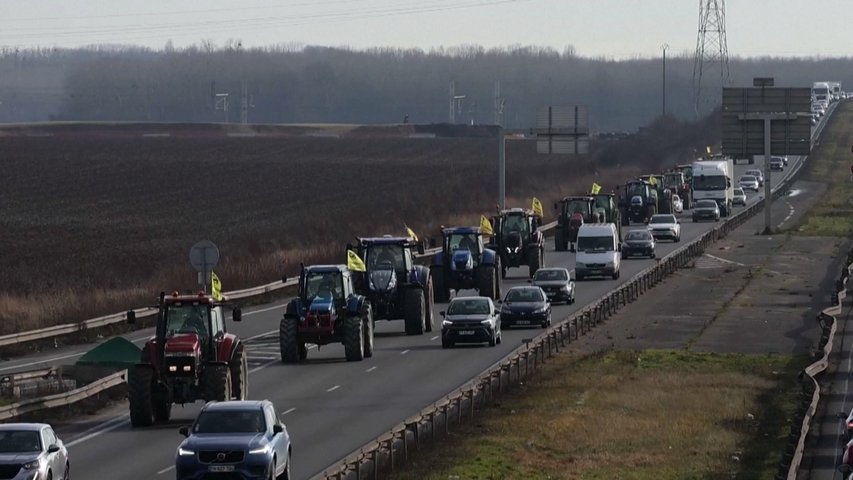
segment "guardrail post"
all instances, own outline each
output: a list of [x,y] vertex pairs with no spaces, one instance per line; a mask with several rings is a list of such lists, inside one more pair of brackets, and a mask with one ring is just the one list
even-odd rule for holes
[[436,429],[435,422],[435,411],[431,412],[430,411],[431,432],[431,441],[434,445],[435,441],[436,437],[435,438],[436,432],[435,434]]
[[373,473],[373,480],[377,480],[378,479],[379,467],[378,463],[379,455],[379,448],[375,448],[372,453]]
[[404,462],[408,462],[408,444],[407,440],[408,434],[408,430],[409,429],[405,428],[404,429],[401,433],[403,444]]
[[395,468],[394,447],[394,438],[392,434],[390,441],[389,439],[389,447],[390,467],[392,472],[393,472]]
[[462,411],[463,407],[462,405],[464,397],[464,395],[460,395],[456,400],[457,400],[457,424],[461,424],[462,422]]

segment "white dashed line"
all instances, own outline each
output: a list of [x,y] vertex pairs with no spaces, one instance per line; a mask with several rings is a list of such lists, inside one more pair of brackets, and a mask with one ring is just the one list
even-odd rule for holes
[[788,205],[789,209],[789,213],[777,226],[777,228],[781,228],[783,224],[784,224],[789,220],[791,219],[795,212],[795,210],[792,204],[791,203],[786,201]]
[[440,336],[435,336],[433,337],[429,340],[433,341],[438,339],[439,337]]
[[411,350],[407,349],[402,351],[401,350],[400,355],[404,355],[408,353]]
[[175,467],[176,466],[171,466],[157,472],[157,475],[161,475],[170,471],[174,469]]
[[368,373],[373,371],[377,369],[377,366],[373,366],[369,368],[365,371]]
[[326,390],[327,392],[331,392],[336,390],[341,387],[338,385],[336,385]]
[[281,362],[279,361],[281,360],[277,359],[276,360],[272,360],[248,371],[249,375],[256,372],[276,363]]
[[281,413],[282,416],[286,415],[296,410],[295,408],[291,408],[287,410],[282,412]]

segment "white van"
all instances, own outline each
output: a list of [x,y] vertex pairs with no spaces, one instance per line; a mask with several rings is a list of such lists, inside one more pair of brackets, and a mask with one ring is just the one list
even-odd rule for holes
[[576,249],[575,279],[579,281],[592,276],[609,276],[617,280],[620,275],[621,253],[621,244],[617,228],[614,223],[598,223],[596,224],[584,224],[578,229]]

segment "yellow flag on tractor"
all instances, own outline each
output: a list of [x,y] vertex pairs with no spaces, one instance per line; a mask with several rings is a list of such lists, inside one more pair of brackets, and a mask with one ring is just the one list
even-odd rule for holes
[[405,226],[406,230],[408,235],[414,239],[414,241],[418,242],[418,238],[414,231],[409,227],[407,226]]
[[537,216],[542,217],[544,216],[543,208],[541,203],[539,199],[535,197],[533,197],[532,204],[532,209],[533,213]]
[[364,272],[366,271],[366,267],[362,259],[352,250],[347,250],[347,266],[350,270],[355,271]]
[[488,235],[493,235],[493,228],[491,223],[485,215],[481,215],[480,227],[483,234]]
[[595,182],[593,182],[591,189],[591,194],[595,195],[599,193],[601,189],[601,186]]
[[216,301],[221,301],[223,298],[221,291],[222,288],[220,278],[214,273],[216,272],[211,271],[211,292],[212,298]]
[[654,186],[656,186],[658,182],[657,183],[657,179],[653,176],[650,176],[649,179],[649,183]]

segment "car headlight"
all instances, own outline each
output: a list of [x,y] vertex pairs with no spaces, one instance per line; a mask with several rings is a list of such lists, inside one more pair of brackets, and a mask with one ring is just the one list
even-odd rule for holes
[[178,455],[181,456],[191,456],[195,454],[196,453],[192,450],[187,449],[179,446],[178,451]]
[[571,291],[572,286],[568,284],[561,287],[561,290],[567,292]]
[[257,455],[268,454],[271,450],[270,446],[268,444],[261,447],[250,450],[249,449],[249,454],[253,455]]
[[537,314],[545,313],[547,309],[546,305],[542,307],[538,308],[532,313]]
[[483,325],[489,325],[491,324],[491,320],[487,319],[486,320],[482,320],[481,323]]
[[452,326],[453,324],[453,322],[448,320],[443,320],[441,325],[446,327],[448,326]]
[[38,459],[29,462],[22,465],[22,468],[26,470],[34,470],[38,469],[40,465],[40,461]]

